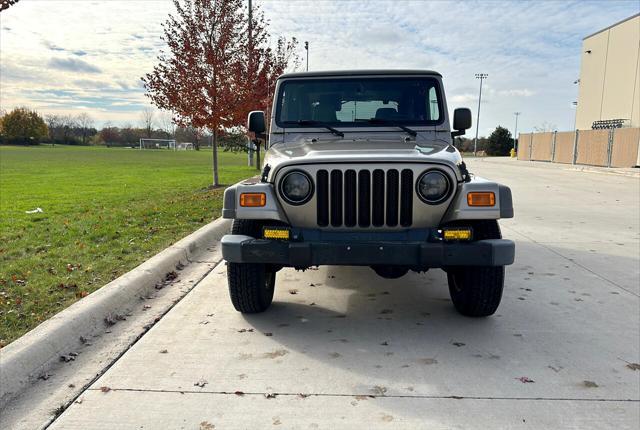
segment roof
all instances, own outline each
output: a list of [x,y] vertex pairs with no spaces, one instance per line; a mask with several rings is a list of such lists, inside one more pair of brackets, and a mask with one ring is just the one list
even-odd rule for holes
[[280,76],[279,79],[288,78],[324,77],[330,77],[335,76],[339,77],[352,76],[361,76],[365,75],[369,76],[374,75],[399,75],[414,76],[418,75],[422,76],[426,75],[443,76],[439,73],[434,71],[428,70],[391,69],[361,69],[359,70],[347,70],[321,71],[301,72],[287,73]]
[[594,36],[605,31],[617,26],[627,21],[635,18],[640,17],[640,13],[638,13],[615,23],[609,26],[591,34],[583,38],[582,40],[584,40]]

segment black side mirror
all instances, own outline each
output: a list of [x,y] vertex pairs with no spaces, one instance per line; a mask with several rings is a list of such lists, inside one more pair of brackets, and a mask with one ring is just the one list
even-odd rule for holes
[[263,111],[251,111],[248,115],[247,126],[248,130],[255,133],[257,135],[263,134],[266,129],[265,120],[265,116]]
[[466,108],[458,108],[454,110],[453,129],[452,134],[451,132],[452,137],[460,136],[465,134],[465,130],[471,128],[472,124],[472,118],[470,109]]

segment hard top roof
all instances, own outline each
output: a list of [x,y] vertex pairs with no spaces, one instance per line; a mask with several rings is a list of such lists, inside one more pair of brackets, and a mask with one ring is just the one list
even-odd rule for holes
[[440,73],[434,71],[428,70],[393,69],[362,69],[358,70],[345,70],[323,71],[296,72],[283,74],[277,79],[294,78],[328,77],[337,77],[383,75],[399,75],[414,76],[418,75],[423,76],[427,75],[442,76]]

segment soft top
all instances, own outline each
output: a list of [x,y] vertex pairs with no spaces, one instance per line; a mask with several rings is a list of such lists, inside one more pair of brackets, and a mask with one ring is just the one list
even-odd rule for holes
[[361,69],[359,70],[344,70],[322,71],[298,72],[282,74],[278,79],[295,78],[328,77],[368,76],[375,75],[399,75],[414,76],[418,75],[423,76],[425,75],[442,76],[440,73],[429,70],[407,69]]

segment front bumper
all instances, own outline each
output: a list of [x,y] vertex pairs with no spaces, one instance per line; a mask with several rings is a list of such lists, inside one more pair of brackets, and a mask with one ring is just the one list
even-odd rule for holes
[[298,242],[289,242],[259,239],[243,235],[225,235],[221,240],[223,257],[227,262],[238,263],[265,263],[288,267],[303,268],[319,265],[348,265],[359,266],[382,265],[398,265],[422,268],[439,268],[451,266],[501,266],[514,263],[515,247],[514,241],[503,239],[482,240],[468,243],[428,242],[393,242],[389,241],[343,242],[310,241]]

